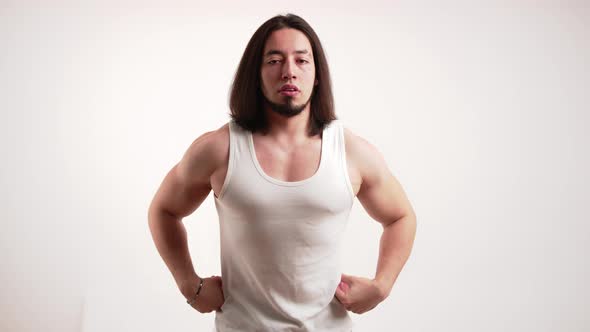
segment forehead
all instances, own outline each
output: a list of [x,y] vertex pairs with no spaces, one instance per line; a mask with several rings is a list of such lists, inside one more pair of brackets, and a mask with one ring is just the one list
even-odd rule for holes
[[290,54],[299,51],[307,50],[307,55],[312,55],[312,47],[306,35],[299,30],[288,28],[273,31],[266,41],[263,54],[266,56],[269,51],[278,51],[284,54]]

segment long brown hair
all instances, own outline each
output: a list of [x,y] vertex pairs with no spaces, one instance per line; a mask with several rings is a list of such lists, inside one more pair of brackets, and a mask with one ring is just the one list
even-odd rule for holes
[[317,84],[312,93],[310,109],[310,119],[309,136],[318,135],[331,121],[336,119],[330,76],[327,60],[322,46],[318,37],[309,24],[299,16],[292,14],[278,15],[268,20],[258,28],[248,43],[236,72],[231,88],[229,104],[231,117],[238,125],[252,132],[268,132],[268,123],[264,111],[264,98],[262,93],[260,76],[262,60],[265,43],[272,32],[285,28],[297,29],[306,35],[312,47]]

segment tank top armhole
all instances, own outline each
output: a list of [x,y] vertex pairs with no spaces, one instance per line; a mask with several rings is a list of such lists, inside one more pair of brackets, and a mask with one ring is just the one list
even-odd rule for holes
[[229,184],[232,174],[234,166],[234,158],[235,160],[234,151],[235,144],[234,129],[234,125],[233,120],[230,120],[228,124],[229,136],[229,152],[227,170],[222,187],[220,191],[219,196],[213,196],[218,200],[222,200]]
[[348,170],[347,159],[345,139],[344,131],[344,127],[342,123],[338,120],[339,142],[341,154],[341,165],[345,179],[346,185],[348,189],[350,195],[351,201],[351,205],[354,201],[355,196],[350,179]]

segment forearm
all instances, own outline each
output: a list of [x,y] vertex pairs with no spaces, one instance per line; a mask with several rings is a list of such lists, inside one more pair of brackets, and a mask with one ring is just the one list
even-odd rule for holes
[[412,248],[416,230],[416,218],[412,215],[407,215],[388,225],[384,226],[382,235],[380,241],[379,255],[375,279],[384,293],[384,297],[388,296],[398,276],[410,255]]
[[155,244],[160,255],[172,274],[179,289],[183,294],[190,291],[194,285],[194,280],[198,277],[193,266],[189,251],[186,231],[181,218],[169,214],[162,210],[154,209],[150,209],[148,216],[149,227]]

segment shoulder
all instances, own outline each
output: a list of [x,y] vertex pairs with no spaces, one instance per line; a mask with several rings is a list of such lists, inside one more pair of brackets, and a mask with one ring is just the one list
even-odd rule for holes
[[212,173],[219,167],[223,166],[227,161],[229,154],[229,122],[218,128],[218,129],[206,132],[195,139],[190,145],[183,157],[186,166],[191,170],[197,171],[197,169],[208,174]]
[[367,140],[356,134],[346,127],[343,127],[344,131],[344,137],[346,150],[347,160],[356,169],[363,179],[363,182],[373,177],[383,173],[387,168],[385,161],[380,151],[372,144]]
[[351,131],[349,128],[343,127],[346,151],[348,156],[352,158],[356,162],[362,162],[364,165],[364,161],[369,161],[375,158],[382,158],[381,154],[377,148],[367,140]]
[[195,157],[200,155],[204,155],[209,158],[216,158],[223,154],[223,150],[229,146],[229,122],[218,128],[218,129],[206,132],[195,139],[191,144],[187,152]]

